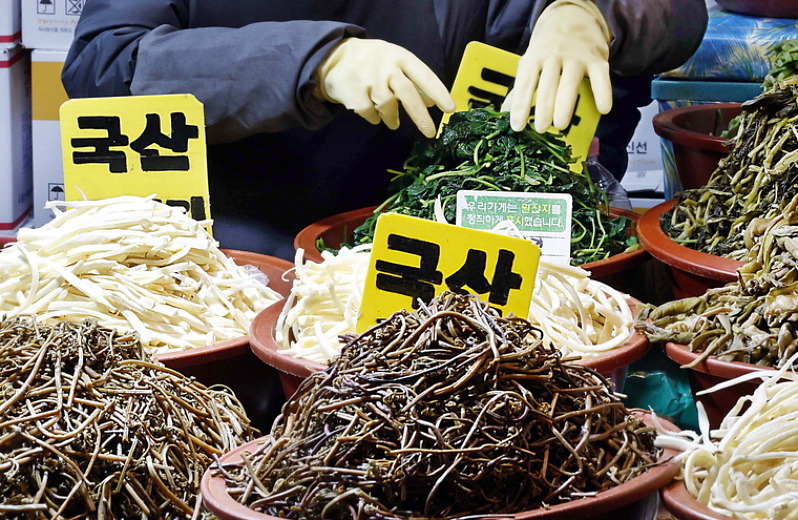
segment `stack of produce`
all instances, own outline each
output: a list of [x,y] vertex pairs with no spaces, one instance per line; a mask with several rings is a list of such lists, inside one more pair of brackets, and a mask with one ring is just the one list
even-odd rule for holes
[[782,213],[786,204],[798,193],[798,77],[794,76],[775,84],[771,89],[754,99],[743,104],[743,111],[730,153],[722,159],[705,186],[685,191],[678,196],[678,202],[670,213],[663,216],[662,229],[675,241],[698,251],[742,261],[758,235],[768,222]]
[[204,346],[246,335],[256,313],[283,297],[266,285],[265,275],[256,270],[256,276],[225,255],[203,225],[189,217],[182,208],[171,207],[148,198],[124,196],[102,200],[49,203],[57,210],[56,218],[40,228],[19,230],[17,242],[0,251],[0,312],[9,316],[36,315],[43,324],[65,319],[73,322],[94,317],[103,327],[136,331],[147,348],[154,352],[164,352]]
[[199,487],[201,476],[215,457],[257,436],[237,399],[225,389],[210,389],[150,360],[136,336],[104,328],[89,319],[81,323],[62,322],[49,326],[24,317],[0,320],[0,490],[0,517],[10,519],[186,519],[200,518]]
[[[573,198],[571,262],[576,265],[605,259],[609,256],[637,247],[637,237],[629,233],[633,222],[625,217],[612,217],[608,214],[606,193],[592,182],[587,170],[574,171],[570,148],[559,135],[550,133],[540,134],[530,127],[518,133],[510,128],[508,113],[498,113],[486,107],[453,113],[437,139],[419,141],[401,171],[396,171],[392,186],[393,193],[363,225],[355,230],[353,244],[372,243],[377,218],[381,212],[389,211],[421,218],[455,223],[457,191],[464,190],[570,193]],[[436,218],[435,205],[440,204],[440,218]]]
[[503,317],[473,296],[447,293],[414,312],[400,311],[358,337],[354,336],[327,370],[309,376],[284,406],[281,418],[253,452],[244,454],[245,461],[210,470],[225,480],[228,493],[253,510],[288,519],[346,518],[448,518],[507,514],[544,507],[599,493],[638,476],[658,460],[653,431],[627,410],[604,378],[586,367],[562,363],[558,352],[543,345],[540,332],[523,318]]
[[[303,261],[303,251],[298,250],[295,260],[295,282],[275,326],[275,338],[281,353],[327,365],[340,351],[342,346],[339,335],[355,332],[370,254],[370,246],[366,244],[352,249],[344,248],[334,255],[328,251],[322,252],[323,262]],[[625,295],[601,282],[591,279],[589,273],[581,268],[557,265],[541,261],[538,271],[528,317],[529,321],[544,332],[544,341],[547,346],[559,349],[564,357],[575,359],[585,359],[596,356],[622,346],[634,333],[634,316]]]
[[689,346],[690,350],[703,353],[687,366],[692,366],[711,355],[725,361],[739,361],[758,365],[782,367],[798,349],[798,196],[788,203],[780,217],[770,220],[768,226],[760,230],[761,236],[746,257],[747,263],[738,270],[739,280],[720,288],[710,289],[703,295],[669,302],[656,308],[647,308],[641,314],[640,327],[652,341],[671,341]]
[[[681,478],[690,494],[700,503],[725,516],[745,520],[794,519],[798,513],[798,446],[795,423],[798,416],[798,375],[786,368],[765,378],[752,395],[741,398],[723,420],[718,430],[710,432],[705,430],[700,435],[685,431],[678,434],[668,432],[657,435],[657,445],[684,451],[680,456],[683,462]],[[740,380],[731,380],[728,384],[735,384]]]

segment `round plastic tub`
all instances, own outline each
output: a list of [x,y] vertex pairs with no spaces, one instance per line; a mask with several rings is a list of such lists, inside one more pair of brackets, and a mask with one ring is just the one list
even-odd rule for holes
[[[693,396],[704,406],[712,428],[718,428],[722,420],[736,403],[740,397],[752,394],[758,386],[757,380],[740,383],[728,388],[718,390],[700,396],[696,393],[718,384],[742,375],[757,371],[775,371],[774,368],[739,362],[722,361],[712,355],[688,369],[687,373]],[[667,341],[664,347],[666,356],[680,365],[689,364],[698,357],[701,353],[691,352],[687,346]]]
[[674,241],[663,232],[660,223],[661,216],[672,209],[676,202],[675,198],[648,209],[638,221],[637,230],[638,236],[644,248],[655,258],[668,266],[672,279],[673,296],[678,299],[687,297],[703,295],[707,289],[722,286],[737,279],[737,270],[744,264],[738,261],[697,251],[681,245]]
[[[646,472],[627,482],[595,495],[543,508],[518,513],[508,517],[514,520],[541,519],[551,520],[556,519],[591,518],[611,519],[624,518],[640,518],[636,516],[627,516],[617,514],[627,506],[651,496],[670,483],[679,470],[679,463],[672,460],[676,453],[672,450],[664,450],[659,460],[661,464],[649,468]],[[214,474],[215,463],[204,474],[201,483],[201,492],[204,503],[219,520],[279,520],[279,518],[258,512],[238,502],[227,493],[225,482],[223,478]],[[221,465],[240,463],[242,454],[255,451],[262,440],[258,439],[245,444],[222,456],[220,460]],[[669,430],[678,431],[677,427],[663,420],[659,419]],[[645,423],[651,425],[650,414],[640,413]]]
[[[318,263],[322,261],[321,251],[318,246],[323,243],[324,247],[337,249],[344,243],[350,242],[355,229],[374,213],[375,207],[368,207],[335,215],[308,225],[297,234],[294,239],[294,249],[303,249],[305,259]],[[630,271],[647,259],[649,254],[641,247],[634,251],[613,255],[604,260],[587,263],[580,266],[591,273],[592,278],[603,281],[614,288],[615,284],[610,280],[614,276]],[[626,216],[636,223],[639,218],[639,214],[611,207],[610,212],[612,216]]]
[[674,162],[682,189],[698,188],[705,185],[721,159],[727,155],[730,149],[727,139],[719,137],[719,133],[727,128],[729,121],[741,112],[741,103],[709,103],[675,108],[663,111],[654,116],[652,122],[656,133],[671,142],[673,148]]
[[[250,330],[250,345],[255,355],[262,361],[278,371],[282,387],[287,398],[294,394],[299,385],[312,373],[325,369],[326,365],[280,352],[274,334],[278,317],[282,311],[285,302],[277,302],[258,314],[253,321]],[[622,392],[629,365],[643,357],[650,348],[650,343],[646,335],[634,331],[632,335],[622,346],[584,361],[575,360],[571,362],[592,368],[613,382],[615,390]],[[640,302],[631,298],[632,314],[636,314],[636,307]]]
[[682,480],[673,482],[661,490],[661,494],[663,502],[668,512],[672,514],[677,520],[733,520],[732,518],[721,514],[714,511],[697,501],[688,491]]
[[798,1],[794,0],[716,0],[719,5],[725,10],[746,15],[759,17],[782,18],[798,18]]

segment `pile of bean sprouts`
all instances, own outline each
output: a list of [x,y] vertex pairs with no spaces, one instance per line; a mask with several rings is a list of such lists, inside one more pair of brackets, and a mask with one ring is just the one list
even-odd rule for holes
[[591,496],[636,477],[657,461],[653,430],[628,411],[601,375],[586,367],[562,363],[559,352],[542,344],[540,332],[527,321],[516,317],[503,317],[474,296],[445,293],[414,312],[400,311],[358,337],[354,335],[329,367],[308,377],[286,404],[272,431],[252,453],[244,453],[244,462],[211,467],[213,472],[226,480],[227,493],[253,510],[287,519],[347,518],[362,519],[456,518],[508,514]]
[[766,366],[782,367],[798,349],[798,196],[786,205],[783,215],[773,219],[762,231],[762,237],[748,253],[747,262],[738,271],[738,281],[729,283],[722,287],[710,289],[700,296],[671,301],[655,308],[645,308],[640,316],[639,327],[654,341],[671,341],[689,346],[690,350],[702,354],[685,367],[693,366],[711,355],[725,361],[737,361]]
[[80,321],[93,317],[104,327],[137,332],[145,346],[153,352],[165,352],[203,346],[247,335],[252,320],[257,313],[283,297],[266,285],[260,272],[255,276],[224,254],[204,226],[208,222],[198,222],[189,217],[182,208],[175,208],[146,197],[123,196],[96,201],[52,202],[48,204],[58,215],[44,227],[20,229],[16,242],[0,251],[0,312],[10,316],[35,315],[45,324],[60,320]]
[[[355,332],[369,259],[370,243],[350,249],[344,247],[336,254],[324,250],[322,262],[304,261],[302,250],[298,250],[295,259],[295,281],[275,327],[275,339],[282,353],[322,364],[326,364],[341,351],[342,345],[339,335]],[[634,316],[625,295],[605,284],[591,278],[589,273],[580,267],[560,265],[541,261],[539,267],[529,311],[528,320],[544,331],[544,342],[561,350],[566,358],[587,359],[622,346],[634,332]]]
[[29,318],[9,318],[0,322],[0,517],[8,519],[132,520],[191,519],[209,515],[200,508],[199,485],[204,471],[216,457],[257,436],[239,402],[226,388],[210,389],[151,360],[135,336],[101,327],[91,320],[43,325]]
[[731,142],[732,148],[728,155],[722,159],[705,186],[685,191],[678,195],[678,202],[662,222],[664,231],[674,240],[688,247],[707,253],[739,260],[744,257],[758,235],[756,230],[781,213],[785,204],[798,193],[798,77],[793,76],[774,85],[771,89],[743,105],[739,128]]
[[701,503],[713,510],[729,517],[747,520],[798,519],[798,437],[795,432],[798,419],[798,376],[786,367],[777,372],[759,372],[749,376],[726,381],[723,386],[703,391],[710,392],[758,377],[764,379],[751,395],[743,396],[726,415],[718,429],[710,432],[707,419],[702,420],[702,434],[688,431],[659,433],[656,441],[658,446],[684,451],[680,456],[683,463],[681,476],[689,493]]

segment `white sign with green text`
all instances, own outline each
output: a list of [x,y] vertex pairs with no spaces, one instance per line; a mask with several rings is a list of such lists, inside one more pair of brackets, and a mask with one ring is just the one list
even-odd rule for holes
[[471,190],[460,190],[457,197],[456,224],[463,227],[497,232],[513,236],[520,236],[533,242],[541,248],[541,258],[551,262],[570,264],[572,198],[570,194],[562,193],[506,192]]

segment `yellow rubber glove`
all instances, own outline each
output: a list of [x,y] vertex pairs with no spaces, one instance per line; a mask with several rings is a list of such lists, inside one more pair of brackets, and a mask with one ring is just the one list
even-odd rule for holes
[[510,112],[511,127],[517,131],[522,130],[528,122],[533,95],[536,91],[534,118],[535,129],[539,132],[545,132],[552,124],[559,129],[567,128],[575,108],[579,84],[585,76],[589,77],[597,108],[603,115],[610,111],[612,104],[612,90],[609,72],[609,46],[612,36],[602,14],[592,0],[557,0],[544,9],[533,29],[528,48],[520,59],[513,91],[504,105]]
[[343,40],[316,70],[317,87],[314,93],[321,99],[341,104],[373,124],[384,122],[391,130],[399,127],[399,105],[401,104],[412,120],[426,137],[434,137],[437,129],[427,108],[436,105],[444,112],[454,112],[455,103],[445,86],[433,71],[411,52],[400,46],[382,40],[349,38]]

